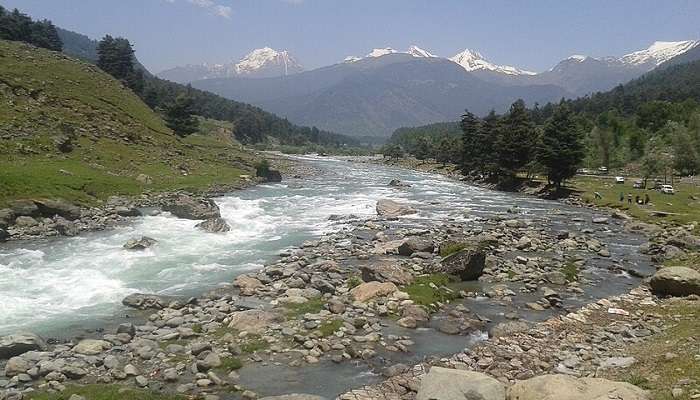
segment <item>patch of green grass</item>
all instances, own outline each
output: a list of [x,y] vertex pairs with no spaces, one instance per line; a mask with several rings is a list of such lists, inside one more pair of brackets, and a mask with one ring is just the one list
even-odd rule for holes
[[185,400],[187,397],[180,395],[157,393],[152,391],[136,389],[129,387],[113,384],[93,384],[84,386],[74,385],[67,385],[65,391],[59,393],[39,391],[27,395],[27,398],[34,400],[68,400],[72,394],[82,396],[89,400]]
[[363,283],[362,279],[358,276],[355,275],[348,278],[347,283],[348,288],[350,288],[351,289],[356,287]]
[[[700,352],[700,342],[698,342],[698,332],[700,332],[700,308],[696,302],[679,299],[674,299],[661,306],[654,306],[650,311],[661,317],[669,328],[639,343],[633,344],[629,350],[629,355],[635,357],[635,363],[627,369],[607,370],[607,378],[626,381],[651,391],[651,398],[658,400],[689,400],[693,394],[700,391],[700,362],[695,358]],[[677,397],[672,396],[671,391],[681,380],[686,380],[688,384],[680,386],[683,390],[683,394]],[[669,352],[674,355],[668,357]]]
[[259,351],[264,350],[270,347],[270,344],[265,340],[258,336],[251,335],[245,338],[245,342],[241,344],[241,351],[244,353],[251,354]]
[[567,262],[562,266],[561,271],[565,277],[567,282],[573,282],[578,281],[579,270],[577,266],[574,262]]
[[[0,96],[6,106],[0,107],[0,138],[11,132],[12,138],[0,140],[0,209],[16,199],[37,198],[60,198],[75,203],[92,206],[113,195],[135,196],[147,192],[182,190],[201,192],[214,186],[239,183],[241,174],[251,174],[254,156],[245,153],[226,131],[227,123],[204,119],[199,132],[182,139],[175,136],[165,125],[160,115],[154,112],[133,93],[107,74],[92,65],[69,59],[60,54],[14,42],[0,41],[0,75],[10,88],[0,84]],[[57,137],[70,138],[72,150],[66,153],[60,152],[55,143]],[[136,181],[141,174],[151,178],[149,183]]]
[[687,253],[664,262],[664,266],[681,266],[690,268],[695,269],[700,271],[700,252],[693,252],[691,253]]
[[[605,177],[576,177],[569,182],[569,186],[580,193],[582,199],[590,204],[618,209],[640,220],[651,223],[662,224],[682,225],[700,221],[700,200],[700,186],[695,185],[674,183],[673,186],[676,193],[672,195],[667,195],[651,189],[636,189],[632,187],[635,178],[627,177],[625,184],[616,184],[611,176]],[[649,195],[651,202],[647,205],[639,205],[634,203],[634,197],[639,195],[642,200],[645,194]],[[633,195],[633,204],[628,204],[627,199],[628,192]],[[653,216],[654,211],[668,213],[668,216]],[[596,199],[594,193],[600,192],[602,199]],[[624,198],[623,202],[619,201],[620,193],[623,193]],[[646,185],[653,186],[653,180],[649,180]]]
[[343,319],[332,319],[334,320],[325,321],[320,325],[318,329],[323,337],[327,337],[332,335],[339,330],[343,325]]
[[[457,297],[455,292],[446,287],[451,283],[451,278],[446,274],[432,274],[423,276],[417,277],[412,284],[404,287],[404,291],[409,294],[411,300],[416,304],[426,306],[431,306],[438,302],[444,303],[453,300]],[[432,287],[432,283],[436,288]]]
[[286,317],[291,319],[298,318],[302,316],[307,313],[311,313],[314,314],[319,312],[325,308],[325,301],[321,298],[313,298],[304,303],[300,304],[285,304],[284,306],[286,310],[285,313]]
[[225,357],[221,359],[221,366],[216,369],[227,372],[237,370],[243,367],[243,363],[239,358],[235,357]]
[[198,334],[204,333],[203,332],[203,328],[201,324],[197,323],[192,326],[193,333],[194,332]]
[[458,252],[468,247],[470,245],[467,243],[460,243],[456,242],[454,243],[450,243],[443,246],[440,246],[440,256],[444,258],[450,255]]

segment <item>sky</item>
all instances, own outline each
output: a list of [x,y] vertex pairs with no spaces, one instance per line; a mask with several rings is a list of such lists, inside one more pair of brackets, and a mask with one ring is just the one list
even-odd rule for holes
[[700,0],[404,0],[0,0],[0,6],[17,8],[33,17],[50,19],[58,26],[97,38],[109,34],[126,37],[133,43],[138,58],[149,70],[156,73],[178,65],[237,61],[253,49],[267,46],[287,50],[307,69],[333,64],[350,55],[361,56],[378,47],[392,47],[401,51],[414,44],[440,56],[450,57],[467,48],[477,50],[491,62],[539,72],[549,69],[559,61],[573,54],[600,56],[618,56],[647,47],[654,41],[674,41],[700,38]]

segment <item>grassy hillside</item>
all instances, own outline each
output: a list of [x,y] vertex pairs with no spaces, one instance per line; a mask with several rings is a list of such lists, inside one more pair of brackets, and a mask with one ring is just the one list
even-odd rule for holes
[[62,54],[15,42],[0,41],[0,173],[0,205],[14,199],[32,197],[59,197],[91,205],[113,194],[138,194],[146,190],[158,191],[185,188],[197,191],[213,185],[235,183],[241,174],[250,172],[252,161],[228,135],[222,135],[214,123],[203,124],[204,131],[181,140],[166,127],[162,119],[129,90],[93,65],[74,60]]

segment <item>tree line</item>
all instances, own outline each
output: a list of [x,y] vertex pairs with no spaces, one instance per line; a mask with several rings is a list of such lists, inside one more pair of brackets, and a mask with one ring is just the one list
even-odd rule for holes
[[425,149],[431,149],[428,156],[436,159],[440,154],[441,143],[460,134],[462,141],[459,159],[452,162],[461,166],[464,173],[500,181],[512,180],[518,173],[529,175],[543,172],[552,184],[558,186],[582,167],[591,168],[625,169],[639,174],[646,179],[669,174],[694,175],[700,171],[700,60],[655,71],[610,91],[576,99],[527,108],[524,102],[517,100],[503,116],[492,112],[481,118],[466,111],[460,123],[435,124],[414,128],[403,128],[396,131],[389,144],[384,149],[386,154],[395,156],[403,151],[420,158],[426,155]]
[[51,50],[58,51],[62,50],[63,44],[54,25],[48,20],[33,21],[32,18],[22,13],[18,10],[9,11],[0,5],[0,39],[14,41],[20,41]]

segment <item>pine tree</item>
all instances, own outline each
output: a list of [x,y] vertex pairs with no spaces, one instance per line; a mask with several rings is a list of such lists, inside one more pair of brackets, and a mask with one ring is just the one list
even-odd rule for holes
[[483,150],[479,148],[478,135],[480,135],[481,121],[473,114],[466,110],[461,120],[460,126],[462,130],[462,153],[461,168],[464,174],[468,174],[479,167],[481,163],[480,160]]
[[537,161],[542,165],[549,181],[559,188],[564,180],[574,176],[585,155],[585,150],[583,142],[583,136],[574,119],[574,114],[565,103],[561,103],[554,112],[552,116],[545,124],[543,132],[537,153]]
[[176,100],[166,108],[165,117],[166,124],[177,136],[184,137],[190,135],[198,130],[198,120],[193,115],[193,103],[192,98],[186,95],[181,95],[176,98]]
[[479,152],[476,159],[477,165],[477,171],[482,174],[487,175],[498,173],[497,162],[497,158],[496,145],[500,135],[501,129],[501,120],[493,109],[484,119],[483,123],[477,133],[475,143],[475,147]]
[[534,124],[531,120],[523,100],[518,100],[511,105],[508,115],[503,118],[501,130],[497,140],[498,164],[501,174],[513,177],[516,173],[524,168],[532,160],[536,143],[536,132]]

